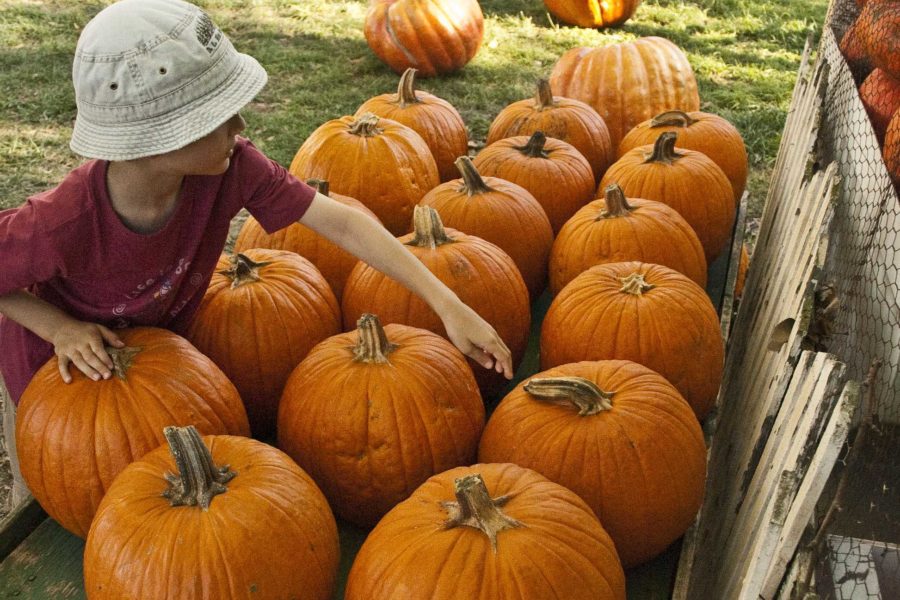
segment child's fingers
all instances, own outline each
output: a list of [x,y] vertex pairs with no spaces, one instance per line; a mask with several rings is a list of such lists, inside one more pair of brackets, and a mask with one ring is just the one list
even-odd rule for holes
[[91,353],[76,353],[71,357],[71,361],[81,372],[95,381],[100,380],[104,367],[99,359]]
[[488,370],[494,366],[494,360],[490,355],[478,347],[473,345],[471,349],[467,354],[467,355]]
[[124,346],[124,342],[120,339],[118,335],[108,328],[101,325],[97,325],[104,341],[116,347],[120,347]]
[[60,355],[58,358],[58,367],[60,375],[64,382],[68,384],[72,381],[71,375],[69,371],[69,359],[65,356]]

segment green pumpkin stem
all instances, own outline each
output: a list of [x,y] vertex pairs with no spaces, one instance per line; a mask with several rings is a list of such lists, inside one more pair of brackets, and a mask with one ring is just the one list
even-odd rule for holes
[[357,343],[353,350],[354,362],[377,363],[388,363],[388,355],[394,351],[398,346],[389,341],[380,320],[376,315],[369,313],[364,313],[357,322],[358,332],[358,338]]
[[595,220],[598,221],[602,219],[615,218],[626,216],[634,209],[628,202],[623,191],[619,185],[614,183],[609,185],[605,189],[605,208],[598,216]]
[[542,78],[537,81],[535,100],[535,109],[539,111],[556,106],[557,104],[553,95],[549,80]]
[[588,416],[612,409],[613,405],[611,401],[615,393],[603,391],[593,382],[585,378],[572,376],[563,376],[559,377],[533,378],[526,383],[524,387],[525,391],[540,401],[556,401],[562,399],[578,408],[578,416]]
[[662,112],[654,117],[649,124],[651,128],[671,126],[686,128],[698,122],[685,112],[677,110]]
[[655,288],[656,286],[645,281],[642,273],[636,272],[628,276],[619,279],[623,286],[620,290],[620,292],[627,293],[637,296],[639,296]]
[[645,163],[662,163],[671,165],[678,159],[685,155],[675,151],[675,145],[677,138],[677,134],[672,131],[665,131],[659,135],[650,154],[646,156]]
[[420,205],[415,205],[413,219],[414,223],[414,236],[412,240],[406,243],[406,245],[418,247],[427,247],[433,249],[445,244],[454,243],[453,239],[449,237],[445,231],[439,215],[433,207]]
[[232,279],[231,289],[235,289],[243,285],[257,281],[261,279],[259,272],[261,268],[273,263],[269,261],[257,263],[242,253],[239,253],[232,258],[232,265],[228,269],[217,271],[218,274],[221,274]]
[[523,527],[522,523],[505,515],[500,509],[504,505],[512,498],[508,495],[492,499],[480,474],[470,474],[455,480],[455,490],[456,502],[445,502],[441,504],[448,511],[448,519],[443,526],[448,529],[464,526],[473,528],[482,532],[489,538],[494,552],[497,553],[497,537],[500,532],[507,529]]
[[531,158],[548,158],[549,154],[545,151],[544,147],[547,139],[543,131],[535,131],[526,144],[515,148]]
[[164,433],[177,466],[178,474],[167,473],[166,478],[170,486],[161,494],[170,501],[171,506],[197,506],[207,511],[213,497],[227,491],[225,484],[235,477],[236,473],[227,466],[217,467],[214,463],[210,452],[194,426],[164,428]]
[[416,95],[415,80],[417,69],[413,68],[407,68],[401,76],[397,92],[399,108],[404,108],[408,105],[417,104],[421,102]]
[[125,380],[127,371],[130,369],[135,357],[142,349],[141,347],[129,347],[117,348],[110,346],[104,346],[106,350],[113,362],[113,374],[120,379]]
[[462,175],[463,183],[459,191],[465,191],[469,197],[493,191],[491,187],[487,185],[475,166],[472,159],[464,155],[457,158],[454,163]]
[[351,122],[348,127],[351,134],[366,137],[373,137],[382,133],[382,129],[378,127],[379,117],[372,112],[366,112],[357,119]]
[[317,190],[317,192],[323,195],[328,196],[330,195],[330,188],[328,180],[318,179],[313,178],[308,180],[307,178],[306,183]]

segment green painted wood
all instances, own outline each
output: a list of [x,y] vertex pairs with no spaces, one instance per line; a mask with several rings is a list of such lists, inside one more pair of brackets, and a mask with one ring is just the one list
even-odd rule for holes
[[58,600],[81,599],[86,597],[83,590],[82,561],[84,544],[82,540],[63,529],[53,519],[45,519],[0,565],[0,598],[7,598],[43,600],[51,599]]
[[27,500],[21,503],[0,522],[0,560],[6,559],[35,529],[39,524],[47,518],[46,514],[34,498],[29,496]]

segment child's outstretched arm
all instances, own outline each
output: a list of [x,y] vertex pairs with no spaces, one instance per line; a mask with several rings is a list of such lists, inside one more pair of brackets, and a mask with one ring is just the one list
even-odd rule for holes
[[321,194],[317,194],[300,221],[304,224],[400,283],[419,296],[441,317],[450,340],[464,353],[488,369],[493,368],[510,380],[513,375],[510,351],[491,325],[465,304],[379,223],[360,211],[344,206]]

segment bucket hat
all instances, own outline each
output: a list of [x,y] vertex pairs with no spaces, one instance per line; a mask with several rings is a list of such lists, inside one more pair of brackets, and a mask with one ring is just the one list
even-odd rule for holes
[[264,86],[268,77],[264,69],[253,57],[239,53],[203,10],[182,0],[121,0],[98,13],[85,27],[78,41],[72,70],[77,112],[70,148],[83,157],[110,160],[129,160],[176,150],[207,135],[249,103]]

